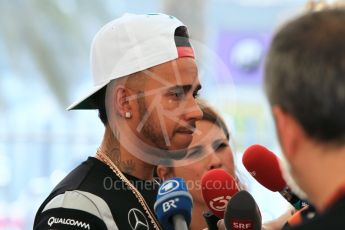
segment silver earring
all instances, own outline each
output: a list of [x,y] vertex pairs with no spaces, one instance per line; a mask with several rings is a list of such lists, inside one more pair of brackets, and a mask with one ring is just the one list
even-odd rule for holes
[[125,118],[129,119],[130,117],[131,119],[131,112],[125,112]]

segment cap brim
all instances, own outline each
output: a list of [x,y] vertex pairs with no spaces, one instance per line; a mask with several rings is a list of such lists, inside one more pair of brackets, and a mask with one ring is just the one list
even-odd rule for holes
[[80,99],[75,102],[65,109],[68,110],[87,109],[98,109],[97,96],[96,98],[97,92],[98,92],[110,82],[111,81],[109,81],[97,86],[95,86],[84,96]]

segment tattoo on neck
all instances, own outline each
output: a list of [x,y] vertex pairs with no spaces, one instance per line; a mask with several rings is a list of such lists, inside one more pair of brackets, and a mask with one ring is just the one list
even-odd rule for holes
[[105,146],[106,146],[104,153],[112,160],[115,165],[119,167],[120,171],[127,174],[132,175],[135,170],[135,163],[132,159],[126,160],[122,160],[120,149],[120,145],[118,140],[114,135],[112,132],[108,137],[105,142]]
[[106,147],[104,153],[112,160],[115,165],[120,166],[121,158],[121,156],[119,148],[119,143],[118,141],[114,136],[112,132],[111,133],[105,141],[105,145]]
[[131,175],[135,169],[135,164],[133,160],[127,160],[125,161],[121,161],[119,167],[120,165],[120,170],[124,173],[129,174]]
[[113,161],[115,165],[119,165],[121,161],[121,157],[120,152],[118,148],[115,147],[113,148],[106,152],[108,153],[105,154],[108,154],[109,158]]

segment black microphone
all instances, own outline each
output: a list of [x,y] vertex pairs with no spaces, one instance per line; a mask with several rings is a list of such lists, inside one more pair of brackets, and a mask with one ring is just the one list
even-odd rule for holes
[[224,223],[227,230],[261,230],[262,226],[262,220],[261,213],[257,204],[254,199],[248,191],[242,190],[235,194],[229,201],[225,212],[224,219]]
[[210,211],[204,211],[203,214],[203,216],[208,227],[208,230],[218,230],[217,224],[220,219],[220,218],[215,215]]

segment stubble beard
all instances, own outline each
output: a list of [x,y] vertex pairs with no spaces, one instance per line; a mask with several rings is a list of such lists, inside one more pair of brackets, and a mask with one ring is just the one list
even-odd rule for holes
[[[154,147],[160,149],[158,150],[167,151],[168,147],[165,140],[162,132],[160,132],[160,127],[161,126],[157,125],[158,121],[155,121],[153,116],[151,115],[150,115],[145,123],[142,128],[141,132],[143,136],[151,142],[151,143],[155,145],[151,147]],[[141,122],[144,118],[144,117],[148,110],[145,101],[144,97],[141,97],[137,99],[139,110],[140,121],[141,119]]]
[[[167,144],[160,126],[157,118],[156,121],[154,116],[150,115],[145,123],[142,128],[141,132],[143,136],[151,142],[149,150],[148,154],[153,156],[158,157],[161,164],[165,165],[165,161],[170,162],[166,165],[170,165],[172,161],[176,160],[180,160],[185,158],[187,154],[187,150],[186,148],[171,150]],[[141,97],[137,99],[139,110],[140,121],[142,121],[144,116],[148,112],[144,97]],[[171,139],[169,139],[170,144],[171,143]],[[170,138],[169,136],[166,138]]]

